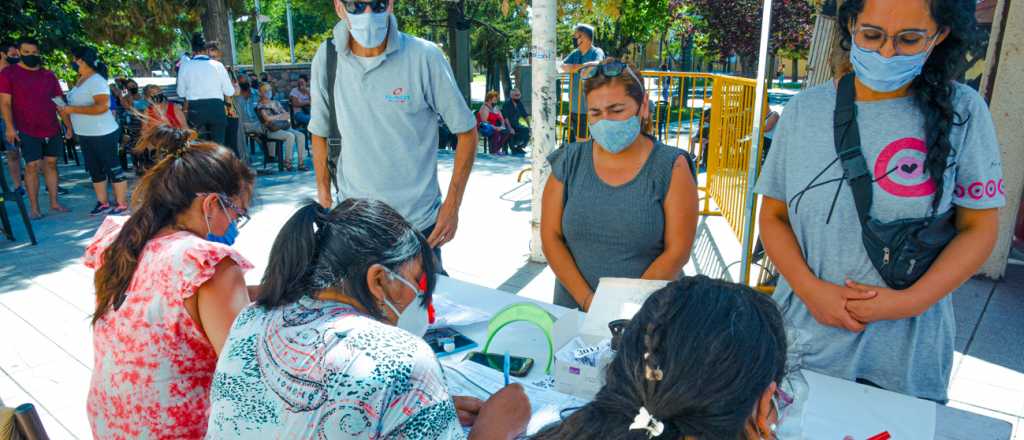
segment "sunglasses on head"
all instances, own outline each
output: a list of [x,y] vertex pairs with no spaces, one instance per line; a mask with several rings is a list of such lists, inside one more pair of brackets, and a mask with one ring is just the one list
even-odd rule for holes
[[347,13],[357,15],[363,14],[368,9],[375,13],[382,13],[387,10],[388,0],[375,0],[370,2],[358,1],[343,1]]
[[632,69],[625,63],[618,61],[613,61],[605,64],[601,64],[591,65],[583,68],[581,72],[582,78],[585,80],[589,80],[600,74],[608,78],[612,78],[620,76],[625,72],[626,72],[635,79],[638,83],[642,84],[642,82]]

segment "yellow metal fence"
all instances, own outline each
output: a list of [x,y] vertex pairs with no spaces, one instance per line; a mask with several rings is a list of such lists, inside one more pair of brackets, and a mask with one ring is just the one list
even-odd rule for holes
[[[706,172],[705,185],[699,188],[706,193],[700,215],[723,215],[738,240],[742,243],[747,224],[756,220],[746,212],[746,203],[749,186],[748,171],[756,95],[756,80],[716,74],[681,72],[641,71],[641,75],[650,99],[650,111],[654,133],[650,133],[662,143],[689,151],[702,171]],[[589,138],[587,114],[583,101],[583,81],[579,74],[563,74],[559,82],[557,142],[562,143],[569,142],[574,132],[577,139]],[[571,93],[570,84],[575,82],[581,92],[575,97],[577,101],[570,106]],[[570,115],[570,109],[580,109],[578,115]],[[715,200],[716,210],[711,206],[711,198]],[[764,115],[756,119],[763,124]]]

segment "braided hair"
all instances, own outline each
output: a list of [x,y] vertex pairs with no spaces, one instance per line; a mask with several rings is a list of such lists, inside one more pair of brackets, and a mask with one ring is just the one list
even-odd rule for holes
[[[924,168],[940,190],[936,191],[932,204],[933,209],[938,209],[943,192],[945,170],[949,167],[948,160],[953,148],[949,138],[953,125],[966,125],[968,118],[956,113],[954,106],[955,81],[967,70],[967,55],[970,50],[977,47],[979,34],[974,13],[976,2],[971,0],[927,0],[930,14],[940,29],[947,29],[949,33],[942,43],[936,46],[928,58],[920,75],[914,79],[910,89],[916,104],[924,117],[927,151]],[[852,36],[848,24],[854,23],[864,8],[866,0],[846,0],[840,8],[838,22],[844,24],[840,26],[842,48],[849,51],[851,47]]]
[[532,438],[546,440],[588,440],[621,439],[648,440],[648,431],[628,429],[639,410],[644,408],[665,427],[659,438],[676,440],[688,436],[704,439],[740,439],[758,400],[773,382],[779,383],[784,376],[786,359],[786,339],[780,312],[770,298],[744,286],[698,276],[683,278],[652,294],[625,329],[618,352],[606,371],[605,384],[592,401],[557,425],[547,427]]

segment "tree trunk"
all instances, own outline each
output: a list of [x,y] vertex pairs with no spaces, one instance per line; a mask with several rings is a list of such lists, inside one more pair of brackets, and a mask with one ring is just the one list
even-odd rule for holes
[[204,36],[207,42],[216,42],[220,50],[223,54],[222,61],[226,64],[230,64],[232,58],[228,20],[229,20],[228,7],[225,0],[205,0],[206,7],[202,13],[201,20]]
[[791,81],[795,83],[799,80],[799,59],[793,58],[795,59],[791,59],[792,64],[791,69]]
[[505,99],[508,99],[511,93],[513,87],[511,77],[511,73],[509,67],[509,61],[506,61],[499,64],[500,69],[499,73]]

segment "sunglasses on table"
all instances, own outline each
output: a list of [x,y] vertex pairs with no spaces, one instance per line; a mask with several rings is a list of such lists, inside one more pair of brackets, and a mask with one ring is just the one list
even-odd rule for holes
[[363,14],[368,9],[374,13],[382,13],[386,11],[388,6],[388,0],[376,0],[368,2],[360,1],[346,1],[341,2],[344,4],[347,13],[357,15]]

